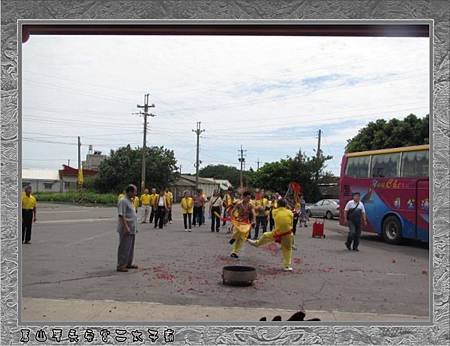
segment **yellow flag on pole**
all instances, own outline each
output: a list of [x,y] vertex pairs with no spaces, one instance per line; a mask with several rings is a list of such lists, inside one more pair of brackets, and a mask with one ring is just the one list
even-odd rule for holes
[[78,179],[77,181],[79,186],[81,187],[83,185],[84,179],[82,165],[78,171]]

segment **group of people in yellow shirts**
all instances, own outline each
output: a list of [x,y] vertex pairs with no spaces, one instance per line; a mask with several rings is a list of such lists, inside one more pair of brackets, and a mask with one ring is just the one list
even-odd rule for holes
[[[173,194],[169,189],[162,189],[158,192],[156,188],[152,188],[149,194],[149,189],[145,188],[141,196],[136,195],[133,200],[133,204],[137,214],[140,207],[142,216],[141,221],[142,224],[149,222],[151,225],[154,221],[154,228],[158,227],[161,229],[168,223],[172,223],[172,218]],[[118,201],[126,195],[123,192],[118,195]]]

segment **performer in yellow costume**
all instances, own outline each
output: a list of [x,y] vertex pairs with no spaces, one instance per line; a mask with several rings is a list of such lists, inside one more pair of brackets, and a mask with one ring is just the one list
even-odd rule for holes
[[281,248],[283,259],[284,271],[292,271],[291,263],[292,259],[293,236],[292,232],[293,226],[293,212],[286,207],[286,200],[279,200],[277,209],[273,211],[273,215],[275,223],[273,231],[263,233],[260,239],[256,240],[247,239],[247,241],[253,246],[257,247],[268,244],[272,242],[276,242],[281,244]]
[[250,205],[251,193],[247,191],[243,193],[243,197],[242,201],[236,204],[232,210],[231,215],[231,222],[233,226],[233,234],[232,238],[229,243],[233,245],[231,257],[238,258],[238,254],[249,235],[252,225],[254,222],[254,217],[255,213],[251,204]]

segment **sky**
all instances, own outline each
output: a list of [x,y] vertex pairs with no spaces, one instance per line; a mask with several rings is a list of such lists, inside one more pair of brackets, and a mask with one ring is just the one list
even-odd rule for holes
[[196,136],[193,130],[199,120],[204,131],[200,138],[200,168],[210,164],[223,164],[239,167],[238,154],[241,145],[245,151],[246,169],[260,167],[267,163],[294,155],[300,150],[308,155],[316,155],[318,129],[322,130],[321,147],[323,154],[333,156],[325,168],[339,177],[341,160],[347,141],[372,120],[397,118],[402,119],[412,112],[421,118],[429,113],[429,38],[327,37],[184,36],[36,36],[31,37],[22,47],[22,148],[23,168],[60,169],[63,163],[77,167],[77,136],[81,136],[81,156],[83,161],[90,145],[96,150],[109,154],[111,150],[129,144],[133,147],[143,147],[143,118],[138,115],[146,93],[150,94],[151,111],[156,117],[149,117],[147,146],[163,146],[173,150],[183,173],[195,173]]

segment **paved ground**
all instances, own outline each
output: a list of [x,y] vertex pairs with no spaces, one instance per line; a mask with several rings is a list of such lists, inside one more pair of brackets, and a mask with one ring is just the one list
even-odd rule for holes
[[[364,235],[358,253],[345,250],[346,229],[338,225],[336,220],[326,222],[326,239],[311,239],[311,225],[297,232],[296,243],[299,248],[295,254],[292,273],[281,272],[281,253],[275,245],[258,249],[245,245],[239,260],[229,259],[230,247],[226,232],[211,233],[208,225],[196,229],[191,233],[184,232],[178,206],[174,209],[174,223],[163,230],[156,229],[147,224],[142,226],[137,236],[135,256],[140,269],[126,273],[115,272],[118,238],[116,231],[116,208],[94,208],[40,203],[38,211],[38,222],[33,226],[32,244],[23,246],[23,296],[33,298],[132,301],[179,305],[221,307],[239,307],[295,310],[301,308],[311,310],[428,316],[428,245],[412,243],[400,246],[385,244],[374,235]],[[258,277],[253,286],[240,288],[222,286],[221,278],[222,266],[236,263],[257,267]]]

